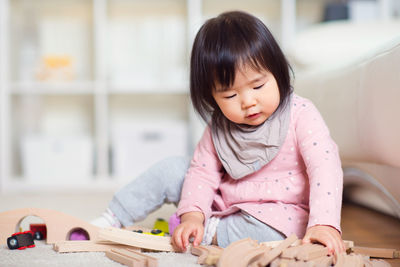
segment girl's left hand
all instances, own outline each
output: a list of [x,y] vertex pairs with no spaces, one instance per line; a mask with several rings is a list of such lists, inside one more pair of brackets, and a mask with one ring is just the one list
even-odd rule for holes
[[309,243],[318,242],[326,246],[331,254],[335,254],[340,253],[345,251],[345,245],[338,230],[330,226],[324,225],[316,225],[307,229],[306,233],[301,243]]

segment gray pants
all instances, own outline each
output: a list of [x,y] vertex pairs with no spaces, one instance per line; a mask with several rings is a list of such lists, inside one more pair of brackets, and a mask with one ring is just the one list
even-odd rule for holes
[[[110,210],[115,214],[123,226],[127,226],[131,225],[135,222],[145,219],[148,214],[159,208],[165,203],[173,203],[177,205],[179,201],[184,178],[190,163],[190,158],[180,157],[172,157],[158,162],[115,194],[109,206]],[[257,240],[261,242],[279,240],[284,239],[284,235],[253,217],[243,212],[239,212],[232,215],[221,218],[217,228],[217,239],[220,246],[225,247],[234,241],[248,237]]]

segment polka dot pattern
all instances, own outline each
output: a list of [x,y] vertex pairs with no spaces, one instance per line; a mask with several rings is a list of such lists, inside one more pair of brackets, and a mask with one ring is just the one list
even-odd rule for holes
[[318,224],[331,225],[340,231],[340,214],[342,187],[343,182],[341,165],[336,145],[329,136],[329,132],[321,116],[313,104],[308,100],[295,95],[293,99],[291,123],[286,140],[277,156],[269,163],[256,172],[240,180],[233,180],[228,175],[221,172],[222,166],[214,149],[209,129],[208,127],[195,152],[191,167],[186,176],[178,209],[178,215],[190,211],[202,211],[207,219],[210,215],[228,215],[240,209],[287,235],[293,233],[300,237],[304,235],[306,228]]

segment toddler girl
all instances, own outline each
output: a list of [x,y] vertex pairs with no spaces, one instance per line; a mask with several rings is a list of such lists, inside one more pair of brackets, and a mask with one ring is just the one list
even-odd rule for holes
[[158,163],[125,187],[114,196],[106,213],[96,223],[103,221],[103,225],[126,226],[144,218],[148,214],[166,202],[178,203],[177,213],[181,222],[172,235],[172,243],[179,250],[184,251],[192,237],[194,246],[213,243],[224,247],[237,240],[248,237],[262,242],[266,241],[281,240],[294,233],[306,243],[316,241],[326,245],[332,252],[344,252],[344,245],[341,238],[340,219],[343,176],[338,151],[320,114],[310,101],[294,94],[290,82],[290,67],[277,43],[268,29],[259,19],[247,13],[237,11],[224,13],[205,22],[196,36],[191,54],[190,81],[191,98],[195,109],[208,124],[196,148],[192,159],[172,158]]

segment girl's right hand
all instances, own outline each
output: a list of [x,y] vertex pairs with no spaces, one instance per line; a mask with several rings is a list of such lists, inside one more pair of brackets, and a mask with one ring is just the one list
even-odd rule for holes
[[176,227],[173,234],[171,241],[174,248],[178,251],[185,252],[189,243],[189,239],[193,237],[194,238],[193,245],[198,246],[201,242],[203,237],[204,229],[203,223],[204,221],[204,217],[203,213],[199,212],[189,212],[181,215],[181,224]]

